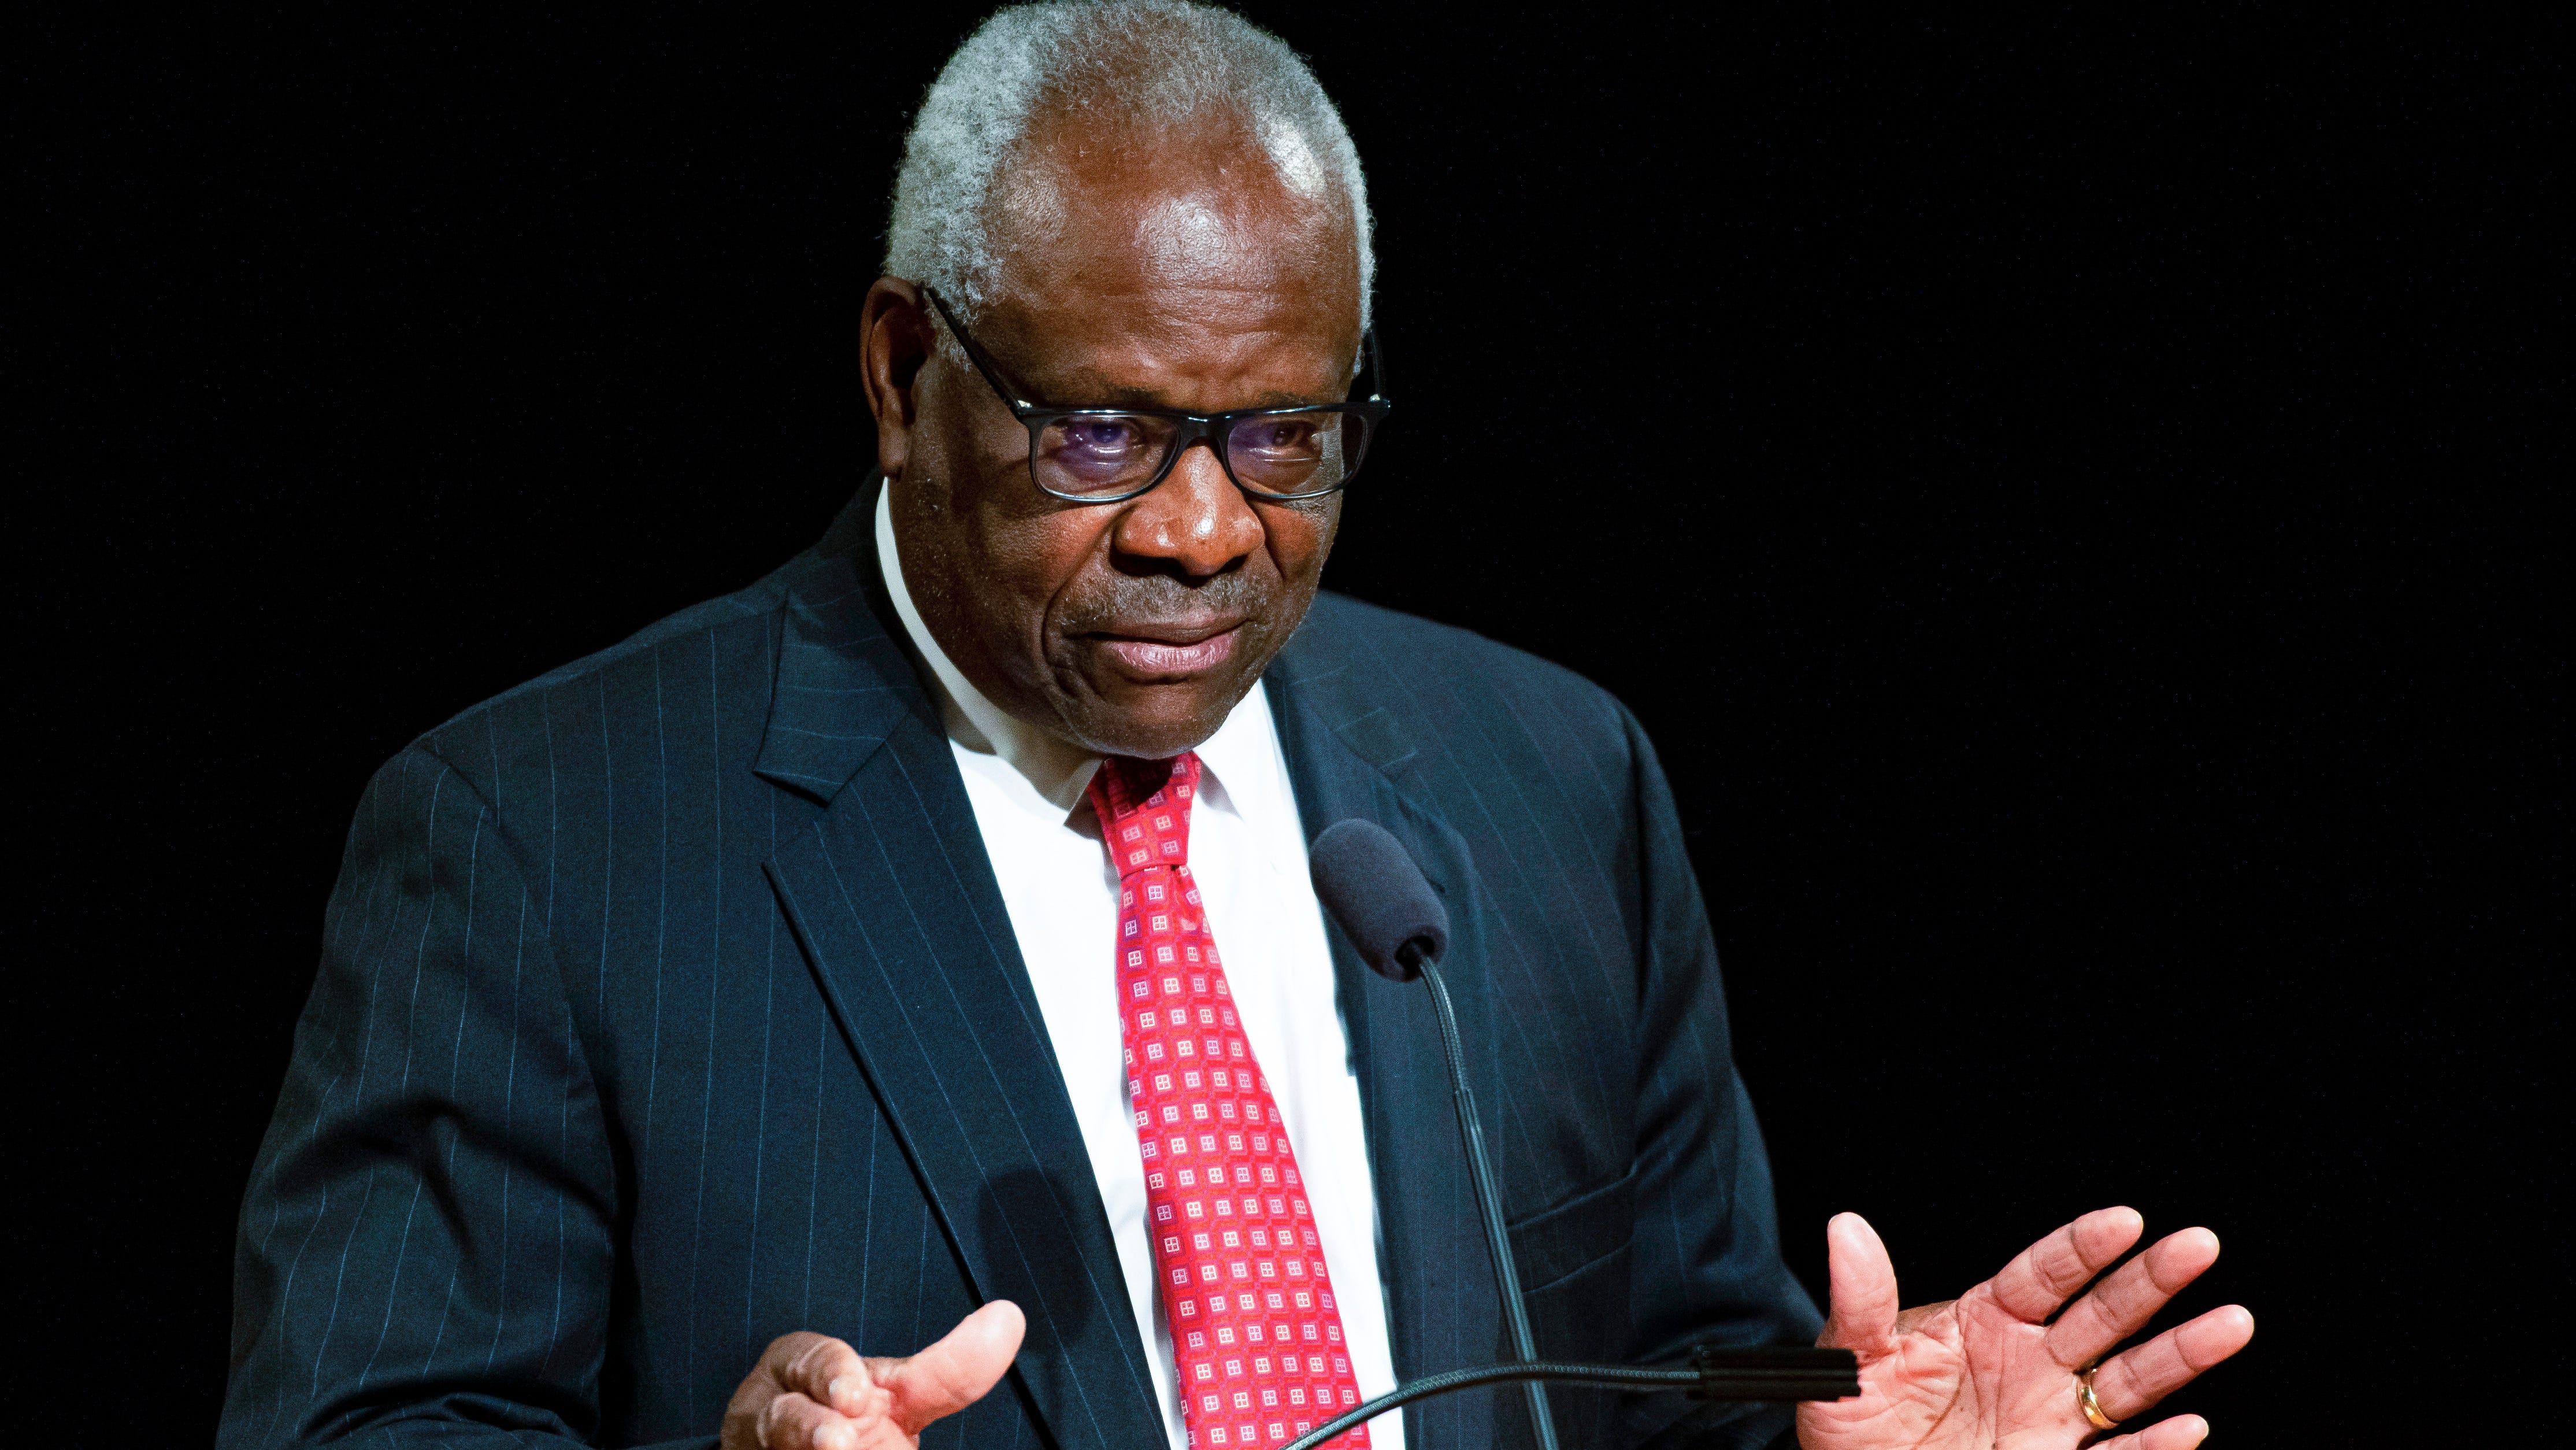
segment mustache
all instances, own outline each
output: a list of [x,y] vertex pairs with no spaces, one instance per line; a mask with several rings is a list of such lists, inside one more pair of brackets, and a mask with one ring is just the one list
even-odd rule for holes
[[1271,582],[1235,569],[1189,582],[1174,574],[1116,575],[1099,587],[1063,601],[1057,613],[1058,630],[1065,635],[1111,632],[1143,623],[1186,620],[1197,621],[1213,616],[1242,619],[1248,623],[1265,619],[1279,594]]

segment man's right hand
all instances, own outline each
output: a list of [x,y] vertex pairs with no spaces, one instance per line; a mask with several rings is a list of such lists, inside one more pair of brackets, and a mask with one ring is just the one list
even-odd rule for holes
[[942,1340],[908,1358],[862,1358],[843,1341],[810,1332],[791,1333],[774,1340],[732,1398],[723,1421],[720,1450],[915,1450],[920,1432],[930,1422],[962,1410],[982,1398],[1008,1369],[1022,1341],[1026,1320],[1013,1303],[997,1299],[968,1316]]

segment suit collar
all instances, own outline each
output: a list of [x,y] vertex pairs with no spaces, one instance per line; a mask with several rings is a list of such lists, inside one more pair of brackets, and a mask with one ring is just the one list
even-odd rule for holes
[[876,566],[874,542],[869,527],[881,478],[860,491],[817,545],[779,572],[786,591],[782,640],[770,717],[753,769],[763,778],[828,806],[903,720],[932,707],[905,647]]
[[[1329,612],[1315,609],[1266,674],[1275,704],[1287,697],[1321,733],[1310,743],[1319,744],[1327,734],[1342,750],[1401,790],[1411,787],[1424,759],[1410,727],[1380,700],[1386,691],[1369,689],[1362,678],[1368,667],[1359,641],[1350,639]],[[1312,756],[1307,763],[1311,770],[1327,769],[1323,756]]]

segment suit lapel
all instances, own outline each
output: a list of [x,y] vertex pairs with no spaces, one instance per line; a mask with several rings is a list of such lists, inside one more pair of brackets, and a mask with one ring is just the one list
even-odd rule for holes
[[[1329,931],[1343,1016],[1354,1045],[1384,1243],[1381,1272],[1389,1287],[1398,1379],[1493,1361],[1501,1338],[1499,1302],[1450,1097],[1436,1019],[1426,987],[1388,982],[1369,971],[1337,926]],[[1500,1060],[1478,880],[1466,841],[1427,805],[1412,775],[1426,763],[1400,721],[1356,689],[1348,658],[1310,624],[1270,668],[1267,686],[1308,840],[1346,817],[1373,820],[1401,840],[1440,895],[1451,917],[1452,944],[1441,965],[1457,1010],[1470,1081],[1492,1137],[1498,1130]],[[1489,1395],[1452,1396],[1425,1407],[1460,1444],[1492,1444]]]
[[825,559],[792,583],[776,707],[756,770],[828,804],[823,815],[768,862],[768,873],[826,1000],[979,1297],[1013,1299],[1028,1313],[1029,1333],[1014,1368],[1058,1445],[1121,1450],[1162,1441],[1163,1427],[1097,1183],[974,818],[934,709],[885,620],[873,557],[863,551],[854,564]]

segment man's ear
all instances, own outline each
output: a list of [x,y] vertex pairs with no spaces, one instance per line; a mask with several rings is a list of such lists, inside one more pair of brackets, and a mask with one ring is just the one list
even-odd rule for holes
[[926,301],[917,285],[899,278],[881,277],[869,288],[862,310],[862,377],[877,432],[878,467],[889,478],[897,476],[909,458],[911,432],[917,421],[914,393],[915,381],[933,346]]

